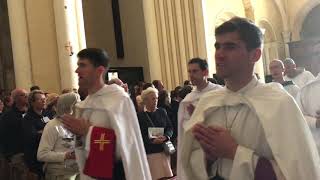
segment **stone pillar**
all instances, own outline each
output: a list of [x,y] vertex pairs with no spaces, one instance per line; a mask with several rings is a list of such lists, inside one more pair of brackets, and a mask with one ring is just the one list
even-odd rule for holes
[[56,27],[57,42],[59,57],[59,65],[61,81],[61,89],[69,88],[78,87],[77,82],[78,84],[77,76],[75,72],[77,65],[77,60],[76,53],[81,49],[85,48],[85,38],[83,21],[82,6],[81,1],[75,0],[54,0],[54,11]]
[[289,31],[286,31],[282,32],[283,43],[284,42],[285,44],[285,53],[286,57],[290,57],[290,51],[288,43],[291,42],[292,33]]
[[33,85],[32,70],[30,56],[28,28],[26,20],[26,16],[25,1],[23,0],[8,0],[8,9],[10,28],[11,34],[12,48],[14,64],[15,79],[17,88],[22,88],[29,89]]
[[253,5],[251,0],[242,0],[244,8],[245,16],[249,19],[254,22],[255,21],[255,17]]
[[188,79],[187,70],[187,62],[190,58],[197,57],[206,58],[206,50],[205,45],[204,30],[201,1],[195,0],[171,1],[173,0],[157,0],[153,1],[147,0],[143,0],[147,41],[149,61],[151,75],[151,79],[160,79],[164,82],[166,89],[172,89],[183,82],[183,80]]
[[155,5],[153,0],[152,1],[148,0],[143,0],[143,9],[144,13],[146,34],[146,38],[148,49],[148,59],[150,71],[150,78],[151,80],[160,79],[162,80],[162,74],[160,62],[159,42],[157,32],[157,25],[155,20],[156,18],[155,9]]

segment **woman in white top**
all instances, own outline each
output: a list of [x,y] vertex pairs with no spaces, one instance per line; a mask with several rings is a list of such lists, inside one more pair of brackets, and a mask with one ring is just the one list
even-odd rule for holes
[[79,96],[74,93],[68,93],[60,96],[57,102],[57,116],[46,125],[43,132],[38,150],[37,156],[38,160],[46,163],[45,170],[45,180],[74,180],[79,179],[78,175],[79,173],[77,164],[75,160],[74,150],[73,152],[74,143],[73,139],[70,133],[64,129],[60,117],[64,114],[72,114],[74,106],[79,100]]

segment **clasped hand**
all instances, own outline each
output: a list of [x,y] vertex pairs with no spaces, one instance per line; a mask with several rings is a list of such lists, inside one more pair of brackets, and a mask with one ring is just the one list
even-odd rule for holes
[[78,135],[82,136],[87,134],[88,131],[91,124],[89,121],[82,118],[76,118],[70,115],[66,114],[61,117],[61,118],[64,125],[68,130],[77,135]]
[[228,130],[222,127],[215,126],[211,126],[207,127],[202,124],[197,124],[193,127],[192,132],[194,136],[200,144],[200,145],[204,151],[207,159],[208,160],[214,161],[218,158],[223,158],[232,159],[233,161],[238,145]]
[[167,137],[163,136],[158,136],[158,137],[151,140],[153,144],[160,144],[164,143],[167,139]]

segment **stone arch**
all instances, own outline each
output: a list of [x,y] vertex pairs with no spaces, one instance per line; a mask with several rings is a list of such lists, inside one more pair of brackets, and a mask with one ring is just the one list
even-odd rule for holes
[[258,24],[259,27],[263,29],[264,33],[264,38],[265,36],[264,42],[273,42],[277,40],[275,32],[273,26],[266,18],[263,18],[259,20],[257,24]]
[[290,30],[289,29],[289,25],[286,13],[284,8],[281,2],[281,0],[274,0],[274,2],[276,5],[281,16],[283,26],[283,30],[286,31]]
[[319,33],[320,25],[320,21],[318,17],[320,16],[320,4],[311,9],[310,11],[305,18],[302,25],[300,32],[300,38],[305,40],[306,39],[319,39],[320,37],[320,31]]
[[223,22],[227,21],[233,17],[238,15],[236,15],[236,14],[230,11],[223,11],[219,13],[218,12],[215,23],[215,27],[217,27],[223,23]]
[[312,9],[316,7],[316,6],[320,4],[320,1],[316,0],[310,0],[299,10],[294,19],[292,29],[292,40],[294,41],[301,40],[300,34],[302,27],[304,21],[307,16]]

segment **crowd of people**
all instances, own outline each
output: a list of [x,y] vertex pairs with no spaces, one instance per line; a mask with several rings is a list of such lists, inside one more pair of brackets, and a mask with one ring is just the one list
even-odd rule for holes
[[188,61],[187,66],[189,79],[171,91],[167,90],[162,81],[142,82],[129,86],[120,79],[115,79],[105,82],[104,78],[109,66],[109,57],[103,49],[87,48],[78,53],[78,67],[76,71],[79,78],[79,89],[65,89],[60,94],[43,92],[38,86],[32,86],[29,91],[18,88],[13,90],[7,95],[2,94],[0,102],[0,153],[9,163],[25,166],[32,172],[38,175],[39,179],[58,180],[84,179],[147,180],[171,179],[186,180],[229,179],[284,179],[288,180],[309,179],[320,179],[320,160],[318,152],[320,148],[320,108],[319,99],[315,98],[320,90],[319,75],[316,79],[310,72],[297,67],[293,59],[274,60],[268,65],[274,83],[264,84],[253,72],[255,63],[261,58],[262,33],[259,28],[246,19],[235,17],[216,28],[215,58],[217,75],[220,79],[208,78],[208,64],[205,59],[193,58]]

